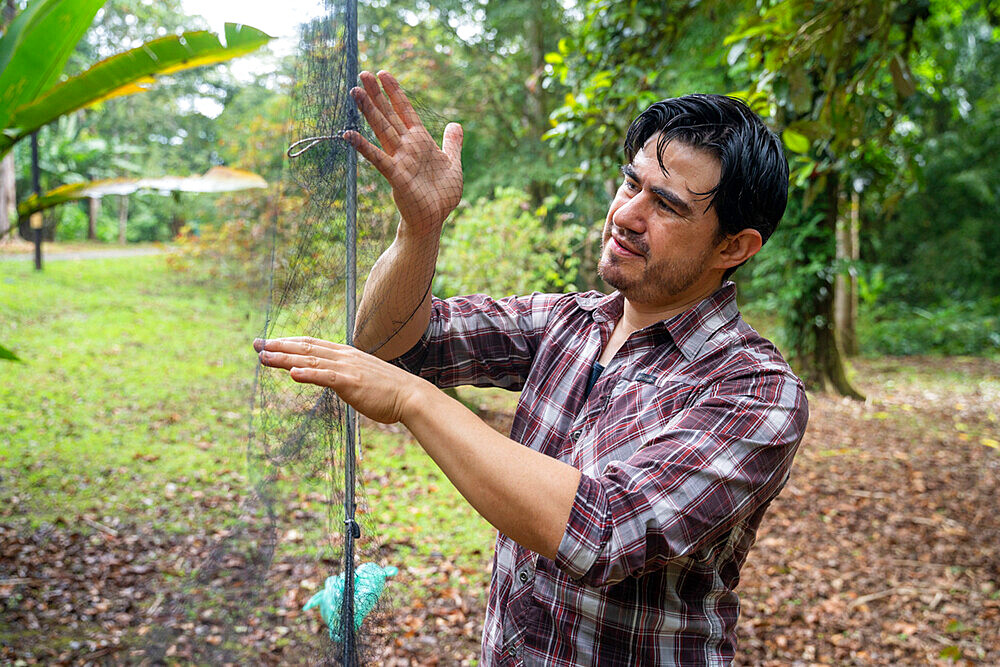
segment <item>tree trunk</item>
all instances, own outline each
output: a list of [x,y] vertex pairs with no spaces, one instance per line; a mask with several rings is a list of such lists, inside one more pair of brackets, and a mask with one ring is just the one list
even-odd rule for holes
[[172,192],[172,197],[174,205],[170,228],[171,234],[171,240],[173,240],[180,235],[181,229],[185,222],[182,212],[181,203],[181,197],[179,191]]
[[88,198],[88,221],[87,240],[96,240],[96,230],[97,220],[100,210],[101,199],[96,197]]
[[[13,237],[12,230],[17,219],[16,207],[17,203],[15,186],[16,176],[13,152],[11,150],[0,162],[0,243],[9,238]],[[5,32],[17,13],[15,0],[4,0],[0,17],[0,24]]]
[[10,232],[17,217],[16,208],[15,169],[13,152],[6,155],[0,162],[0,243],[11,237]]
[[[834,317],[834,282],[824,275],[820,275],[817,284],[807,292],[804,302],[797,304],[798,314],[796,321],[805,328],[793,353],[805,384],[812,389],[832,392],[859,400],[864,400],[864,395],[854,388],[848,378],[844,358],[836,335]],[[817,242],[822,244],[834,239],[836,234],[839,193],[839,180],[834,173],[826,177],[825,191],[821,197],[825,209],[821,231],[823,235]]]
[[127,243],[126,235],[129,207],[129,195],[122,195],[119,200],[118,231],[118,242],[123,245]]
[[861,193],[852,188],[851,209],[851,257],[853,269],[850,274],[851,293],[850,308],[850,330],[852,334],[851,349],[848,353],[855,357],[860,351],[857,335],[857,326],[859,295],[857,266],[860,260],[860,199]]
[[[835,288],[835,317],[837,337],[845,356],[854,356],[858,354],[858,347],[856,331],[856,312],[857,294],[856,263],[857,257],[856,240],[857,232],[855,228],[857,221],[858,195],[851,187],[851,199],[848,217],[837,215],[836,236],[836,255],[837,265],[841,268],[836,275]],[[843,191],[837,201],[842,202],[845,198]]]

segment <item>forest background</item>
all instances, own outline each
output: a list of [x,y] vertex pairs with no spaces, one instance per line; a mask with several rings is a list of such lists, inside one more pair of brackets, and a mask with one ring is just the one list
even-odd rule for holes
[[[619,178],[622,136],[630,120],[653,100],[694,92],[730,93],[744,98],[782,137],[793,171],[789,208],[774,238],[735,277],[744,314],[779,346],[811,388],[812,423],[791,483],[772,509],[741,586],[747,663],[908,664],[1000,660],[1000,564],[995,557],[1000,335],[1000,174],[994,156],[1000,146],[1000,3],[966,0],[733,2],[360,0],[361,68],[391,70],[416,99],[434,133],[454,119],[465,126],[463,202],[447,224],[434,289],[439,295],[603,288],[594,273],[604,215]],[[38,131],[41,190],[104,178],[202,174],[215,165],[247,170],[266,178],[268,188],[221,196],[137,194],[64,204],[44,211],[46,249],[161,246],[166,257],[47,264],[42,274],[0,263],[0,340],[26,363],[0,366],[0,434],[10,445],[1,453],[0,594],[12,632],[0,622],[0,658],[96,660],[139,645],[171,596],[148,576],[204,547],[190,517],[235,501],[246,487],[239,455],[252,370],[230,356],[199,365],[193,351],[242,349],[262,317],[268,283],[269,229],[291,238],[305,196],[285,155],[295,118],[296,56],[276,48],[265,60],[177,72],[148,90],[70,114]],[[490,531],[398,433],[377,432],[371,440],[393,442],[366,462],[386,540],[410,566],[401,585],[421,589],[394,618],[399,661],[470,663],[477,643]],[[175,0],[109,0],[70,58],[67,75],[151,38],[209,26]],[[255,651],[296,660],[295,595],[250,640]],[[373,203],[363,233],[384,244],[395,224],[387,190],[369,167],[361,167],[361,194]],[[30,142],[18,142],[0,169],[0,187],[12,180],[20,203],[32,192]],[[57,555],[86,562],[76,589],[54,575],[42,590],[33,575]],[[501,430],[509,419],[510,399],[459,394]],[[0,255],[27,250],[15,217],[0,218]],[[320,578],[292,557],[276,564],[282,578]],[[108,579],[96,601],[85,583],[99,569]],[[74,605],[72,630],[64,630],[56,603]]]
[[[831,332],[839,322],[839,351],[849,354],[996,354],[1000,349],[1000,269],[994,259],[1000,249],[1000,179],[995,164],[999,54],[996,5],[978,2],[678,3],[522,2],[361,2],[361,68],[394,70],[426,109],[466,126],[464,204],[451,222],[435,288],[441,294],[599,288],[594,270],[601,221],[616,184],[623,130],[638,111],[656,99],[698,91],[736,94],[748,100],[783,137],[793,171],[789,211],[765,253],[735,275],[744,307],[772,314],[782,325],[782,345],[811,386],[852,393]],[[92,209],[86,201],[46,211],[46,235],[53,240],[118,240],[127,216],[126,242],[197,239],[227,261],[239,261],[241,237],[261,223],[270,205],[298,197],[285,159],[296,57],[285,54],[264,74],[235,76],[230,65],[178,73],[150,90],[64,117],[39,132],[42,191],[73,182],[111,177],[201,173],[223,164],[259,173],[271,184],[270,191],[225,198],[135,196]],[[116,0],[107,4],[70,61],[68,75],[130,43],[205,25],[201,18],[184,16],[180,3]],[[22,140],[12,151],[19,199],[31,192],[30,143]],[[229,267],[231,276],[247,273],[237,264]],[[371,225],[388,229],[393,220],[378,220]]]

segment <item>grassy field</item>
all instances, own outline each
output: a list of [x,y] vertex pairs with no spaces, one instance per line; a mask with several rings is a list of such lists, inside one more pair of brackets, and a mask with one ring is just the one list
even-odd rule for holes
[[245,430],[247,406],[255,359],[245,342],[250,335],[251,315],[239,300],[180,283],[164,269],[162,257],[50,263],[42,274],[13,262],[0,266],[0,337],[24,362],[0,365],[0,421],[5,442],[5,494],[16,497],[34,523],[85,513],[119,520],[125,510],[134,518],[173,526],[179,517],[165,497],[183,486],[214,483],[218,478],[240,484],[240,434]]
[[[51,262],[38,274],[25,262],[0,262],[0,342],[17,354],[24,363],[0,363],[0,500],[3,522],[22,531],[44,530],[46,526],[69,526],[90,535],[141,533],[173,535],[172,541],[210,533],[213,525],[237,513],[249,490],[246,443],[256,359],[250,345],[263,320],[263,310],[246,298],[171,272],[162,256]],[[368,539],[380,541],[384,556],[403,570],[392,595],[404,604],[464,585],[477,603],[485,596],[494,532],[469,507],[417,445],[399,430],[364,424],[362,442],[361,507]],[[283,539],[275,560],[306,558],[316,537],[295,523],[339,531],[338,508],[329,508],[322,498],[323,480],[284,478],[278,481],[289,515],[278,517]],[[24,576],[9,570],[18,564],[0,561],[0,577]],[[196,567],[194,555],[185,562]]]

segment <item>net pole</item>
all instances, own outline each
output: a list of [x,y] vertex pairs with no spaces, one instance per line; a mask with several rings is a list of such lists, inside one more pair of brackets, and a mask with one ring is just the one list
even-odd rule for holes
[[[344,503],[345,517],[344,590],[341,618],[343,626],[343,664],[347,667],[356,666],[358,657],[354,625],[355,580],[354,541],[359,535],[358,525],[355,520],[355,506],[356,412],[348,404],[345,417],[345,498]],[[357,153],[353,150],[347,150],[346,214],[346,343],[352,346],[356,314],[357,261],[356,254],[357,232]],[[357,5],[355,0],[346,0],[345,36],[346,40],[346,85],[350,88],[357,84],[358,76]],[[360,127],[358,109],[349,99],[346,104],[348,111],[348,124],[353,130]]]
[[[39,212],[30,216],[34,247],[34,261],[36,270],[41,271],[43,267],[42,256],[42,239],[43,223],[42,214]],[[38,133],[36,130],[31,136],[32,181],[34,193],[37,197],[41,197],[40,178]]]

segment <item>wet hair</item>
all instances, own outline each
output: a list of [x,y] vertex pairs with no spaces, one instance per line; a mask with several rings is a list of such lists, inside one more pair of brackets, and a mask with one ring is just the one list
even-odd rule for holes
[[[694,94],[655,102],[634,120],[627,131],[624,143],[625,154],[629,163],[652,136],[657,135],[657,159],[664,174],[668,173],[662,161],[663,150],[672,141],[679,141],[688,146],[706,151],[718,159],[722,168],[719,183],[709,191],[695,194],[709,201],[709,207],[715,207],[719,222],[718,236],[720,240],[747,228],[756,229],[765,243],[775,230],[786,208],[788,193],[788,164],[780,140],[748,106],[740,100],[722,95]],[[728,277],[738,266],[727,270],[724,277]]]

